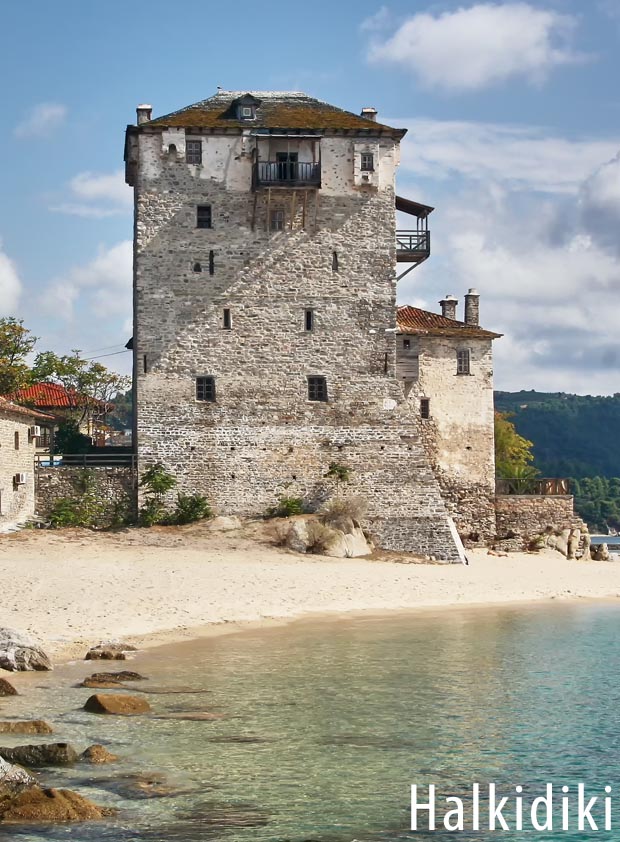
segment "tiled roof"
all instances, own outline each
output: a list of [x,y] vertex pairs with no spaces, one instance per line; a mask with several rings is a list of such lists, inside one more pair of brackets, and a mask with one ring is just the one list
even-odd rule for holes
[[11,414],[23,416],[25,421],[28,419],[39,419],[43,421],[54,421],[53,416],[51,416],[33,409],[15,404],[5,398],[0,396],[0,414]]
[[[362,133],[379,134],[388,133],[397,138],[402,137],[407,130],[393,128],[331,105],[300,92],[250,91],[220,91],[214,96],[143,124],[139,127],[160,127],[233,128],[275,130],[358,130]],[[247,93],[260,101],[255,120],[238,120],[235,109],[231,107],[233,103]]]
[[[72,393],[59,384],[49,383],[38,383],[21,389],[15,392],[11,397],[21,403],[31,404],[37,407],[46,408],[76,408],[74,407],[81,402],[74,397],[72,400]],[[104,406],[104,402],[94,399],[90,399],[88,403]]]
[[485,338],[494,339],[503,335],[488,331],[478,326],[473,326],[456,320],[450,319],[435,313],[411,306],[400,306],[397,311],[397,328],[400,333],[428,335],[439,335],[478,338]]

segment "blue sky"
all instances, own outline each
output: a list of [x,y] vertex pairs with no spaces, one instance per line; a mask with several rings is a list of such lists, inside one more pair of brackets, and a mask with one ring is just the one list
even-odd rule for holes
[[620,120],[619,78],[620,0],[556,0],[507,3],[354,2],[299,4],[239,2],[228,4],[189,0],[177,5],[157,0],[58,0],[4,5],[0,62],[4,83],[0,152],[3,161],[0,212],[0,313],[21,317],[40,339],[39,348],[65,351],[76,347],[125,372],[130,354],[118,353],[130,334],[132,198],[122,179],[123,134],[139,102],[151,102],[156,116],[209,96],[220,86],[229,89],[301,90],[353,111],[372,104],[385,122],[408,127],[397,184],[401,194],[432,204],[433,256],[403,280],[398,299],[434,309],[445,292],[461,298],[469,286],[479,288],[484,326],[506,333],[496,345],[496,385],[500,388],[535,388],[596,394],[620,391],[617,305],[620,286]]

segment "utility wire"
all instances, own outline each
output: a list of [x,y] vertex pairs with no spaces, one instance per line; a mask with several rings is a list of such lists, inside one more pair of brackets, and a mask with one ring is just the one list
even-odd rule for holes
[[83,358],[86,360],[93,360],[102,358],[121,354],[126,353],[130,353],[130,349],[124,349],[124,350],[111,353],[107,354],[100,355],[93,357]]

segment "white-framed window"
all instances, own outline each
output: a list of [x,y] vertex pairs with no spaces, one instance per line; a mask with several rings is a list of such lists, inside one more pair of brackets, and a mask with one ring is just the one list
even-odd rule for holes
[[202,140],[186,140],[186,162],[190,164],[202,164]]
[[362,152],[361,155],[361,166],[360,164],[361,171],[367,171],[371,172],[374,171],[374,154],[370,152]]

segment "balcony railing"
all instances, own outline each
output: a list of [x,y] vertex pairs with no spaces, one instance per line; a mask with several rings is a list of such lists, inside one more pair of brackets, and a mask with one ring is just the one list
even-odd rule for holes
[[317,162],[275,161],[259,161],[254,164],[253,179],[253,187],[321,187],[321,165]]
[[397,261],[417,264],[428,258],[430,254],[430,233],[427,229],[422,231],[416,230],[397,230],[396,235],[396,241]]
[[527,495],[544,496],[548,495],[557,496],[570,494],[570,480],[566,478],[496,478],[496,495]]

